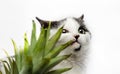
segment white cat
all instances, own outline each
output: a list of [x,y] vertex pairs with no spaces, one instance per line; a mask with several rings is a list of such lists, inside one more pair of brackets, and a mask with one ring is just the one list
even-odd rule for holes
[[[62,20],[58,21],[51,21],[51,36],[56,33],[59,28],[64,25],[63,31],[61,36],[57,44],[58,45],[63,44],[70,40],[76,40],[76,42],[70,46],[68,47],[64,50],[62,52],[60,55],[64,55],[72,53],[72,56],[66,60],[61,63],[57,66],[54,68],[62,68],[71,67],[73,68],[69,71],[62,74],[85,74],[84,68],[86,60],[85,62],[86,55],[89,47],[89,46],[91,35],[91,34],[88,29],[87,29],[85,24],[84,23],[84,19],[83,21],[84,15],[80,16],[82,17],[76,18],[72,17],[66,18]],[[40,22],[41,26],[46,27],[48,27],[48,22],[50,21],[45,21],[40,19],[36,17],[36,19]]]

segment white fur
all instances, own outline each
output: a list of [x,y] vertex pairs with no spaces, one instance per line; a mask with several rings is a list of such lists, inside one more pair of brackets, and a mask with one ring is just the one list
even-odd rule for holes
[[[90,38],[90,34],[91,33],[87,32],[84,34],[80,34],[78,31],[78,27],[79,29],[80,25],[77,21],[72,18],[68,18],[63,22],[61,22],[61,24],[59,28],[63,25],[64,25],[64,28],[62,29],[66,29],[70,32],[66,33],[63,33],[60,38],[57,44],[58,45],[63,44],[70,40],[75,40],[75,37],[73,36],[77,35],[81,36],[78,38],[78,40],[80,44],[77,43],[77,42],[72,45],[68,47],[64,50],[62,51],[64,52],[60,53],[60,55],[64,55],[72,53],[72,56],[68,59],[64,61],[54,68],[64,68],[71,67],[73,68],[69,71],[62,74],[85,74],[85,72],[83,68],[84,68],[85,64],[85,60],[89,44]],[[75,53],[74,49],[79,47],[80,45],[82,46],[80,51],[76,51]],[[56,34],[54,33],[58,30],[56,29],[52,29],[51,31],[51,35]]]

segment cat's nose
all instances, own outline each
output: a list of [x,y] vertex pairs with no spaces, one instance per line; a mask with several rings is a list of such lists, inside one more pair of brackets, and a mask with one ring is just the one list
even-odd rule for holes
[[76,35],[74,36],[76,40],[79,38],[79,35]]

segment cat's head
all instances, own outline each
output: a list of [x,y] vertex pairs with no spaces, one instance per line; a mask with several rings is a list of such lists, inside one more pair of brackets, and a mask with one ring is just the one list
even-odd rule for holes
[[[57,44],[57,45],[66,43],[67,41],[71,40],[75,40],[77,41],[70,46],[66,48],[63,52],[63,54],[67,54],[72,53],[75,55],[79,56],[83,54],[84,52],[82,51],[86,51],[89,44],[91,35],[89,31],[84,23],[84,15],[82,15],[82,16],[78,18],[72,17],[66,18],[59,21],[51,21],[51,35],[55,34],[60,27],[64,25],[63,31],[61,36]],[[49,21],[45,21],[38,18],[36,19],[40,22],[41,26],[45,27],[49,27],[48,26]]]

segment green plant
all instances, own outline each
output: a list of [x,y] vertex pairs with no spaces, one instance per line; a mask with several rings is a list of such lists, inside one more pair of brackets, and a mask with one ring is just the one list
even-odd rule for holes
[[12,42],[14,47],[15,55],[15,59],[13,58],[8,57],[8,61],[3,61],[4,67],[6,74],[60,74],[71,69],[72,68],[66,68],[62,69],[52,70],[52,68],[59,64],[62,61],[66,59],[71,55],[69,54],[70,55],[66,55],[58,56],[60,52],[70,45],[71,44],[74,42],[72,40],[66,43],[56,47],[57,46],[55,46],[61,35],[63,27],[60,28],[55,35],[54,35],[50,38],[49,39],[50,33],[50,25],[51,25],[49,22],[49,26],[47,28],[43,28],[42,26],[41,31],[41,32],[37,40],[36,35],[36,25],[34,21],[33,22],[33,27],[31,37],[30,44],[29,44],[26,34],[24,36],[24,48],[17,48],[16,44],[13,39]]

